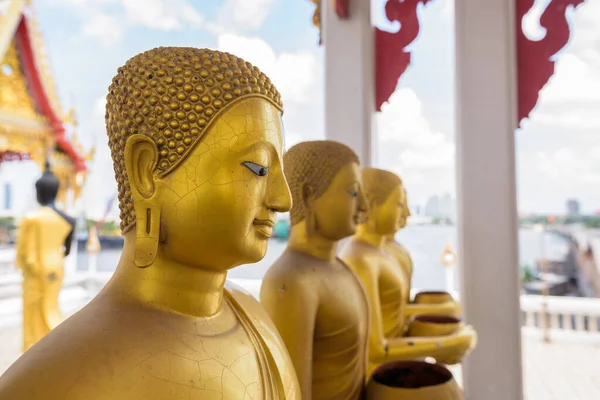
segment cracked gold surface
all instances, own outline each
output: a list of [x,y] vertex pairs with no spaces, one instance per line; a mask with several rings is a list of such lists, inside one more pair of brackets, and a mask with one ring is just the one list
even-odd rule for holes
[[[252,95],[237,100],[221,110],[169,169],[155,168],[162,162],[161,147],[153,136],[132,133],[126,140],[111,143],[116,175],[127,182],[127,215],[137,215],[136,222],[124,235],[124,246],[121,258],[112,279],[88,305],[48,334],[11,366],[0,379],[0,399],[29,400],[111,400],[300,399],[299,386],[292,362],[276,328],[259,302],[239,287],[226,282],[227,271],[235,266],[260,260],[265,254],[276,212],[290,211],[291,197],[282,169],[283,135],[280,105],[266,96]],[[108,114],[108,124],[124,125],[130,114]],[[202,53],[194,48],[183,59]],[[211,70],[212,77],[221,72]]]

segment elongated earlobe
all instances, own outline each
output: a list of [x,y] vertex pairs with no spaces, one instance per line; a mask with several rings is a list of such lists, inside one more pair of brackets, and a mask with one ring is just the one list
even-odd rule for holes
[[149,206],[144,212],[136,212],[136,233],[135,256],[135,265],[140,268],[145,268],[153,264],[157,255],[160,238],[160,207]]

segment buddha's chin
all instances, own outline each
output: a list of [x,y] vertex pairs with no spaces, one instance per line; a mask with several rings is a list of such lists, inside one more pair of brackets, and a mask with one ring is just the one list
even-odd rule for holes
[[246,256],[248,263],[255,263],[261,261],[265,257],[267,250],[267,245],[268,239],[262,240],[257,240],[253,246],[247,249]]

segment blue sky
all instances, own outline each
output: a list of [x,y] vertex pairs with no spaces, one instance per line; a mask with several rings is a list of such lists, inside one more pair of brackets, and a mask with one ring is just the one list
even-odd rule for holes
[[[271,77],[282,93],[286,111],[284,118],[288,143],[323,138],[323,49],[317,46],[318,32],[311,22],[313,6],[309,0],[34,0],[37,13],[65,109],[75,105],[78,111],[82,143],[97,145],[97,160],[92,166],[84,202],[93,214],[98,214],[116,187],[104,132],[103,108],[106,89],[118,67],[134,54],[161,45],[188,46],[217,48],[236,53],[261,68]],[[541,101],[522,131],[517,132],[519,191],[519,207],[524,212],[563,212],[567,197],[580,198],[585,212],[600,208],[600,94],[600,0],[588,0],[577,11],[569,14],[573,29],[573,39],[560,55],[555,76],[542,92]],[[454,72],[453,9],[451,0],[434,0],[420,10],[421,34],[412,46],[413,64],[402,78],[397,92],[377,118],[379,139],[379,166],[393,170],[403,176],[412,204],[424,204],[429,196],[448,192],[454,195]],[[529,33],[540,34],[534,9],[525,24]],[[383,27],[383,16],[379,0],[373,7],[376,23]],[[547,0],[538,0],[536,10],[543,10]]]

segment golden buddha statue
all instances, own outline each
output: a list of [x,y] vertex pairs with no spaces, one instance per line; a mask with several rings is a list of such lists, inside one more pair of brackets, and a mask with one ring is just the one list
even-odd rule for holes
[[292,194],[293,206],[290,213],[291,229],[287,248],[265,275],[261,288],[260,299],[279,331],[291,356],[300,382],[303,399],[338,399],[343,400],[360,399],[364,389],[367,361],[367,344],[369,317],[367,299],[357,276],[335,256],[338,241],[353,234],[366,205],[362,190],[358,156],[343,144],[331,141],[313,141],[296,144],[284,155],[284,170]]
[[41,207],[23,218],[20,225],[16,249],[16,264],[23,274],[23,352],[28,349],[64,320],[59,307],[58,300],[64,275],[64,259],[70,252],[75,224],[75,220],[57,209],[54,204],[60,186],[58,178],[51,171],[49,162],[46,160],[45,169],[42,177],[35,183],[37,200]]
[[[456,317],[460,316],[461,311],[458,303],[453,300],[451,293],[436,291],[421,291],[415,297],[414,301],[411,302],[411,286],[413,271],[413,266],[412,259],[409,252],[403,245],[395,240],[396,232],[385,237],[385,248],[396,261],[401,268],[403,276],[403,282],[405,286],[402,290],[406,298],[406,309],[405,316],[410,317],[415,315],[424,314],[446,315]],[[403,229],[407,223],[407,218],[411,215],[408,205],[407,190],[402,186],[400,197],[400,206],[398,226],[398,230]]]
[[470,350],[475,344],[476,334],[472,327],[461,324],[458,320],[452,319],[453,324],[449,323],[450,317],[437,319],[433,318],[417,321],[419,336],[407,336],[407,324],[406,312],[407,304],[406,285],[402,271],[396,260],[391,256],[386,247],[386,238],[399,229],[400,214],[404,206],[402,202],[403,190],[399,176],[390,172],[367,167],[363,171],[363,186],[368,204],[367,220],[358,226],[357,233],[346,243],[339,256],[359,277],[366,291],[369,300],[371,315],[371,322],[369,342],[369,374],[379,365],[388,361],[403,360],[432,357],[442,364],[457,364]]
[[225,281],[228,270],[238,265],[259,261],[265,254],[277,213],[291,208],[291,197],[282,170],[283,137],[281,97],[273,85],[259,69],[231,54],[206,49],[166,47],[153,49],[133,57],[115,75],[107,96],[106,125],[117,182],[124,246],[121,258],[112,279],[87,306],[60,325],[14,363],[0,379],[0,399],[39,400],[244,399],[300,399],[300,391],[293,365],[277,330],[259,302],[242,289]]
[[[385,241],[386,250],[393,256],[400,267],[403,275],[403,281],[405,285],[402,292],[405,294],[407,303],[410,303],[410,293],[413,271],[413,262],[407,249],[403,245],[396,241],[395,237],[397,232],[395,232],[386,236]],[[402,186],[400,200],[400,208],[398,226],[399,230],[405,227],[407,223],[407,218],[411,215],[408,204],[406,189]]]

